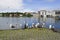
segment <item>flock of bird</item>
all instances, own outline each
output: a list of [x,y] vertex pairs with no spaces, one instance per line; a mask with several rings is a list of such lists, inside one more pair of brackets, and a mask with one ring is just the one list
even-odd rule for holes
[[[40,23],[35,23],[37,24],[32,23],[32,26],[29,26],[29,24],[24,22],[26,24],[24,25],[20,24],[20,28],[21,26],[23,30],[24,29],[30,28],[28,29],[33,28],[44,28],[45,27],[45,23],[44,22],[41,26]],[[54,32],[58,32],[54,29],[56,28],[52,25],[49,25],[48,29],[53,30]],[[16,26],[12,24],[10,24],[10,28],[16,28]]]
[[[28,26],[30,25],[27,23],[26,24],[24,20],[24,24],[25,24],[24,27],[22,27],[23,25],[21,23],[20,26],[21,27],[24,29],[29,28],[41,28],[45,27],[45,23],[44,22],[41,26],[40,23],[35,23],[37,24],[32,23],[32,26]],[[17,27],[12,24],[10,24],[10,28],[15,28]],[[49,24],[49,29],[54,29],[54,26],[50,25]]]

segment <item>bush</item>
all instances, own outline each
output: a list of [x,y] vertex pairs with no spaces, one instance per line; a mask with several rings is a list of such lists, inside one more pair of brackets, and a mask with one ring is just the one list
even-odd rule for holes
[[29,13],[28,12],[27,17],[30,17],[33,16]]

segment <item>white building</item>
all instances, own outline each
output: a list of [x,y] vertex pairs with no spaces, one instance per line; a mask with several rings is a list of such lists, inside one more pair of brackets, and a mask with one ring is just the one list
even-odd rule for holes
[[55,16],[55,11],[51,10],[52,11],[48,11],[47,10],[46,15]]
[[40,16],[46,17],[47,16],[55,16],[55,11],[51,11],[43,10],[39,10],[41,11],[37,13],[40,13]]

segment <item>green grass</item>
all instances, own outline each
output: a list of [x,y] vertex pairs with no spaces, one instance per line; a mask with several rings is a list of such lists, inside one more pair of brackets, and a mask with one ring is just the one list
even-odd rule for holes
[[0,31],[0,40],[60,40],[60,33],[54,32],[51,30],[50,30],[43,28],[34,28],[32,29],[19,30],[6,30]]

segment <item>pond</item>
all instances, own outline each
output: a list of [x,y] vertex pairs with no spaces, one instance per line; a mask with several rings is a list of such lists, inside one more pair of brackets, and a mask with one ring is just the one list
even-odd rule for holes
[[53,25],[55,28],[56,29],[60,29],[60,20],[55,20],[55,18],[44,18],[32,17],[0,17],[0,30],[8,29],[12,29],[10,28],[10,24],[12,24],[16,26],[16,29],[20,28],[19,29],[23,27],[20,27],[20,24],[24,25],[24,21],[30,25],[28,26],[32,26],[32,23],[36,23],[34,24],[39,23],[41,23],[39,24],[45,23],[47,29],[49,26],[49,25]]

